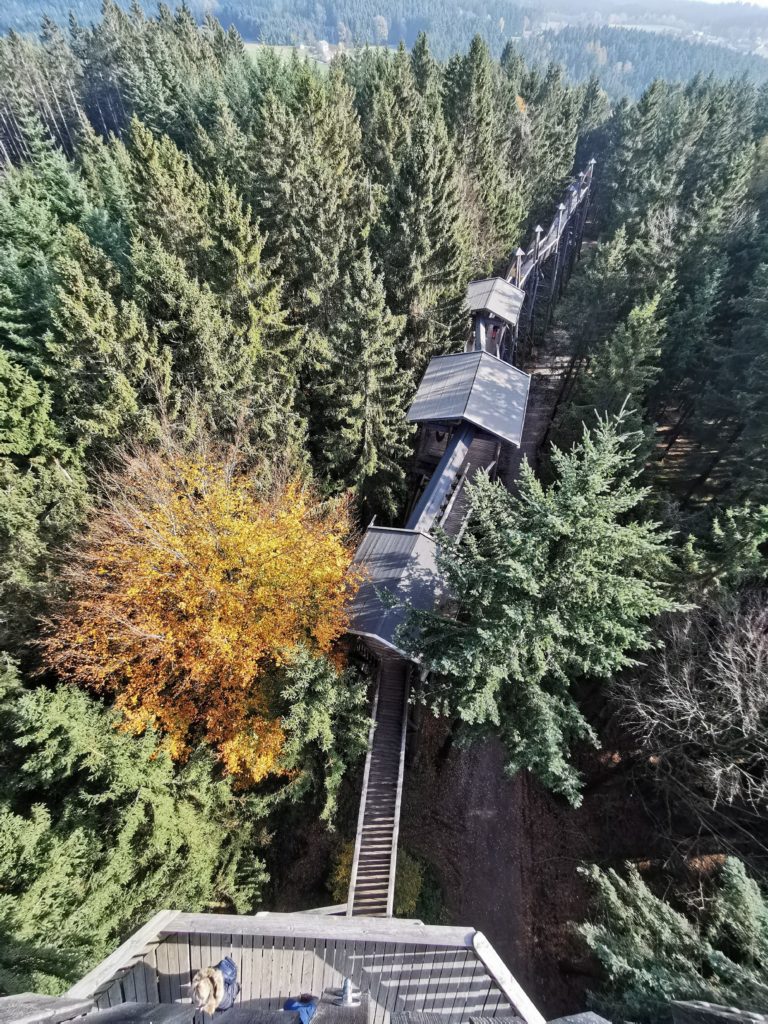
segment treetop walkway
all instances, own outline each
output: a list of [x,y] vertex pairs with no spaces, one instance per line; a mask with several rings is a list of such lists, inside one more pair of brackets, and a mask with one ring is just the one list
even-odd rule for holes
[[579,250],[587,212],[595,161],[568,186],[548,231],[537,225],[531,246],[515,251],[505,276],[473,281],[469,283],[464,307],[473,322],[464,352],[434,357],[429,363],[406,417],[431,435],[426,447],[439,454],[438,464],[417,495],[404,528],[368,527],[356,554],[356,563],[365,568],[365,579],[352,605],[350,632],[360,637],[378,659],[377,684],[362,793],[346,914],[392,917],[410,682],[416,661],[402,649],[399,632],[411,607],[424,610],[438,608],[448,596],[439,572],[437,531],[457,539],[463,531],[469,506],[465,487],[481,472],[493,472],[503,446],[522,447],[531,378],[514,364],[540,324],[545,327]]

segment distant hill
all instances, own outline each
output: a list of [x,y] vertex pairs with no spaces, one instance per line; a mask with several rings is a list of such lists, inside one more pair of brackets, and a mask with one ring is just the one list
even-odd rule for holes
[[[755,51],[768,51],[768,10],[745,4],[714,4],[683,0],[636,0],[620,5],[617,0],[589,0],[589,4],[576,4],[574,0],[544,0],[536,9],[510,0],[329,0],[321,4],[313,0],[192,0],[187,4],[200,21],[209,10],[226,26],[234,26],[247,41],[279,45],[316,45],[319,41],[350,46],[365,44],[412,46],[421,30],[428,34],[432,51],[441,59],[466,50],[474,34],[482,35],[497,58],[510,41],[533,63],[561,62],[572,80],[581,81],[596,73],[611,96],[636,96],[655,78],[684,82],[699,73],[724,78],[743,75],[756,82],[768,80],[768,62]],[[72,8],[80,23],[98,18],[102,0],[6,0],[0,11],[0,31],[36,32],[43,14],[63,24]],[[149,0],[133,0],[150,13],[158,6]]]
[[602,86],[612,96],[639,96],[651,81],[659,77],[671,82],[686,81],[699,74],[724,78],[745,76],[749,79],[761,83],[768,81],[768,60],[758,55],[742,53],[723,45],[685,40],[670,32],[652,32],[638,29],[587,26],[564,28],[558,31],[548,31],[522,40],[519,47],[528,61],[535,64],[554,62],[563,65],[572,81],[582,81],[594,73],[598,76]]

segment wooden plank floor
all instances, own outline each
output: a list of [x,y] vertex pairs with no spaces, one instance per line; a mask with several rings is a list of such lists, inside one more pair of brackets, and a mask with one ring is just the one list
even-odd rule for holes
[[388,906],[388,896],[399,809],[400,754],[404,728],[409,666],[405,660],[394,657],[382,660],[379,672],[379,688],[374,731],[367,784],[362,796],[364,807],[361,820],[361,832],[358,838],[359,850],[357,872],[350,901],[353,915],[384,916],[392,912]]

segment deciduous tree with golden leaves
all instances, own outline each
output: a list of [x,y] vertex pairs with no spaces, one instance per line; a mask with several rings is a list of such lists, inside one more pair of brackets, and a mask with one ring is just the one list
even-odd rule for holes
[[296,477],[265,485],[262,476],[245,471],[234,458],[200,445],[192,454],[170,442],[159,451],[138,448],[124,454],[121,467],[104,481],[105,502],[94,513],[82,542],[72,552],[64,573],[70,594],[52,616],[43,642],[47,664],[72,681],[114,696],[126,729],[141,734],[149,725],[160,731],[173,758],[183,760],[200,741],[213,745],[226,769],[246,785],[289,770],[279,758],[285,737],[280,716],[280,681],[297,653],[326,656],[347,626],[346,606],[358,583],[352,563],[350,508],[347,502],[323,503]]

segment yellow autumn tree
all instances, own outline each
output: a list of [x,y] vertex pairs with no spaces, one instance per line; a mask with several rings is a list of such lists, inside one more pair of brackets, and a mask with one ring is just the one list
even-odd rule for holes
[[126,729],[139,733],[151,726],[161,732],[174,759],[183,759],[197,741],[216,747],[225,766],[246,785],[279,770],[279,756],[284,737],[275,708],[275,669],[287,663],[296,647],[327,654],[348,623],[345,608],[359,583],[352,568],[350,508],[346,502],[320,503],[313,491],[294,477],[265,489],[261,478],[240,470],[236,462],[208,449],[189,454],[171,444],[166,451],[136,450],[123,456],[121,470],[105,479],[105,501],[93,515],[82,543],[71,552],[64,575],[71,594],[50,620],[43,643],[47,664],[72,681],[113,695]]

